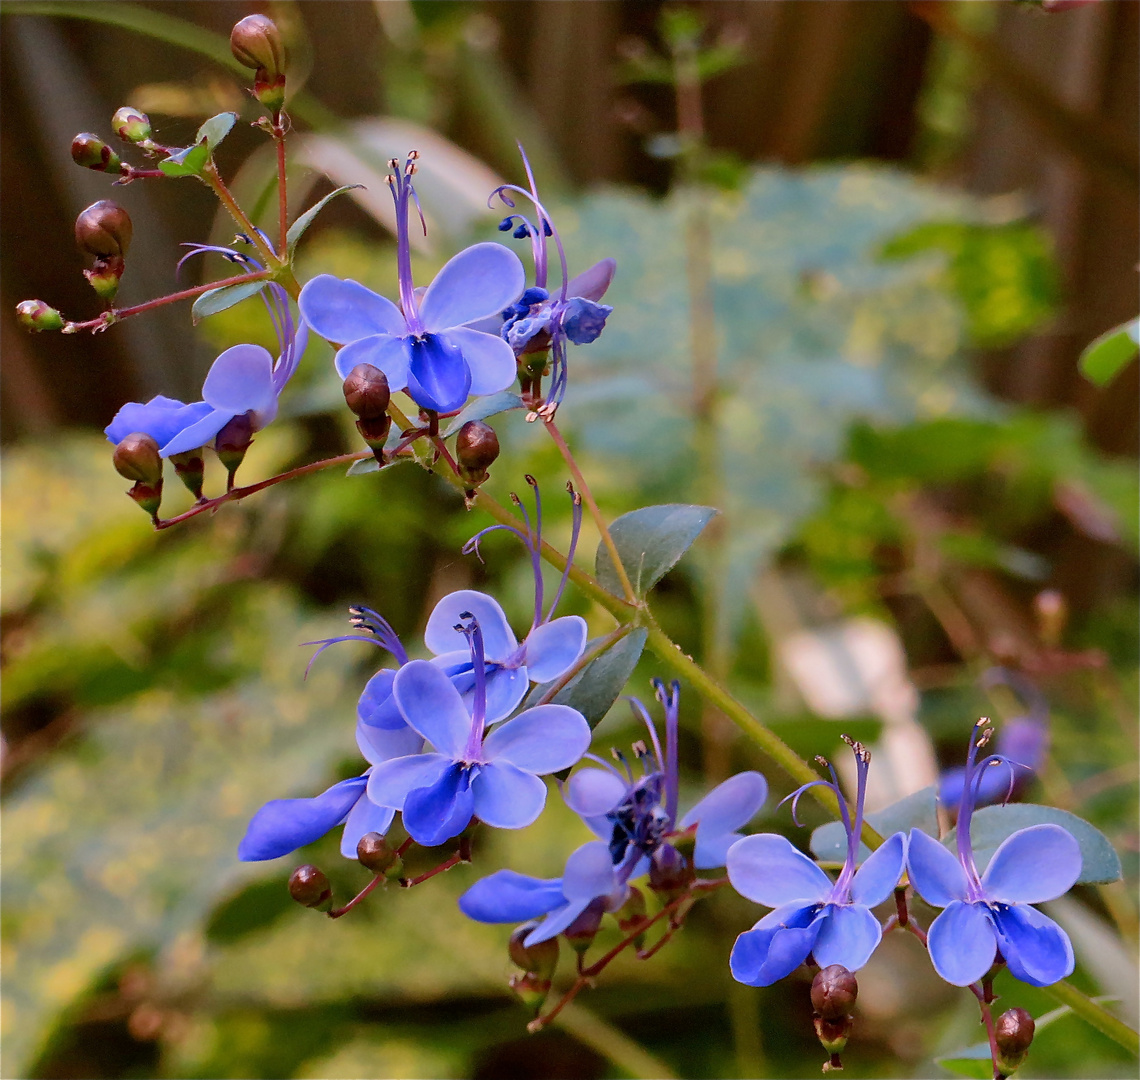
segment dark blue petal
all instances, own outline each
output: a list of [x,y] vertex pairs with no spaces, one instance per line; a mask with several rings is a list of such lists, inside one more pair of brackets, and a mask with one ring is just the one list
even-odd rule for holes
[[1011,973],[1020,980],[1035,986],[1047,986],[1069,976],[1074,971],[1074,956],[1071,944],[1065,931],[1052,920],[1035,909],[1025,905],[997,905],[992,912],[998,935],[998,945]]
[[238,857],[243,861],[257,861],[275,858],[287,854],[316,840],[342,821],[364,793],[368,777],[362,776],[340,782],[314,798],[274,800],[266,804],[254,815],[238,848]]
[[561,879],[539,879],[507,870],[500,870],[477,882],[460,897],[458,903],[462,912],[473,920],[488,923],[522,922],[546,914],[565,903]]
[[422,846],[429,847],[438,845],[462,832],[474,814],[474,799],[471,783],[479,768],[456,762],[442,773],[439,779],[429,787],[413,790],[406,797],[403,808],[403,824],[413,839]]
[[[737,981],[753,986],[768,986],[787,976],[806,960],[813,948],[822,926],[818,905],[810,905],[797,908],[787,908],[771,913],[751,930],[738,936],[730,955],[730,970]],[[781,915],[781,922],[770,922],[772,915]]]
[[597,303],[581,297],[575,297],[568,301],[566,313],[562,316],[562,327],[569,341],[579,345],[588,344],[596,340],[604,328],[606,320],[613,310],[611,306]]
[[449,412],[458,409],[466,401],[471,383],[471,373],[461,351],[441,336],[429,334],[419,338],[408,338],[410,357],[407,392],[420,407],[439,412]]

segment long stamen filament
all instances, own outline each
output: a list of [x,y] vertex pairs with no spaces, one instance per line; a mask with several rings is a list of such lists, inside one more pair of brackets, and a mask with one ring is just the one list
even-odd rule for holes
[[574,488],[572,482],[567,482],[567,490],[571,496],[572,506],[572,527],[571,536],[566,558],[566,563],[556,592],[545,617],[544,621],[549,622],[560,601],[568,581],[581,528],[583,517],[582,497]]
[[471,731],[465,753],[466,760],[474,762],[480,760],[485,727],[486,707],[486,679],[484,646],[482,632],[477,621],[470,612],[461,612],[459,616],[469,622],[459,624],[454,628],[467,637],[472,659],[474,682]]

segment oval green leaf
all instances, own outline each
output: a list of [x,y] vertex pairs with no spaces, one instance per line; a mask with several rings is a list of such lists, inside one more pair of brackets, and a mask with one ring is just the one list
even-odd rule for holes
[[312,207],[297,218],[288,230],[286,239],[287,243],[287,252],[291,254],[301,237],[317,216],[329,202],[341,194],[350,190],[363,188],[363,185],[355,184],[342,186],[326,195]]
[[1099,387],[1106,386],[1130,363],[1140,350],[1140,318],[1116,327],[1099,336],[1083,350],[1079,359],[1079,369],[1085,377]]
[[198,144],[206,143],[210,151],[214,150],[226,137],[232,129],[237,119],[237,114],[233,112],[224,112],[211,117],[202,124],[198,130],[195,140]]
[[188,176],[199,176],[209,157],[209,147],[204,141],[195,145],[184,148],[159,163],[158,167],[166,176],[174,178]]
[[196,324],[202,319],[227,309],[261,291],[267,284],[267,280],[261,279],[256,281],[242,282],[208,291],[196,298],[192,308],[192,320]]
[[448,438],[457,433],[464,424],[472,420],[482,420],[502,412],[526,407],[519,395],[510,391],[501,391],[497,393],[481,397],[472,402],[455,417],[443,433],[443,438]]
[[[931,786],[907,796],[886,808],[865,815],[868,823],[885,838],[899,831],[907,832],[914,827],[937,837],[938,830],[936,788]],[[834,821],[814,829],[810,843],[812,853],[821,861],[842,862],[846,857],[846,834],[841,822]],[[870,849],[861,842],[858,858],[860,863],[870,855]]]
[[[686,504],[664,504],[637,509],[620,517],[610,525],[610,532],[622,563],[637,595],[643,596],[678,562],[717,511],[713,508]],[[597,579],[608,590],[618,596],[622,595],[621,584],[605,543],[599,543],[595,561]]]
[[935,1059],[935,1063],[957,1075],[978,1080],[991,1080],[993,1073],[991,1053],[988,1043],[979,1043]]

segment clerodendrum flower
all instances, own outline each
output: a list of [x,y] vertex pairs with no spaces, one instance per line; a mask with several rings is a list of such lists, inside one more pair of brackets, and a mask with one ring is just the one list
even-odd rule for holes
[[1081,875],[1082,857],[1078,843],[1068,831],[1056,824],[1041,824],[1022,829],[1005,838],[980,876],[975,863],[970,832],[978,790],[988,769],[1000,770],[1012,779],[1013,765],[999,754],[977,760],[977,751],[987,744],[993,730],[983,718],[972,731],[956,829],[957,857],[934,838],[916,829],[911,831],[907,861],[910,878],[916,890],[930,905],[946,909],[933,921],[928,933],[928,948],[936,972],[952,985],[966,986],[982,978],[1001,955],[1014,977],[1036,986],[1047,986],[1073,973],[1074,953],[1064,929],[1029,905],[1057,898],[1069,890]]
[[475,681],[470,710],[446,673],[428,661],[412,661],[400,668],[393,682],[394,698],[408,726],[433,745],[434,752],[410,755],[382,762],[373,767],[368,783],[368,796],[375,804],[402,811],[404,825],[414,840],[424,846],[434,846],[462,832],[474,817],[496,828],[522,828],[537,819],[545,804],[547,788],[539,776],[575,765],[590,744],[590,728],[578,710],[550,703],[529,709],[487,734],[485,665],[482,633],[476,620],[468,617],[463,629],[469,640]]
[[723,865],[726,853],[739,836],[736,831],[755,815],[767,796],[767,781],[757,772],[738,773],[715,788],[678,821],[678,754],[679,685],[674,683],[667,694],[664,683],[654,682],[666,716],[665,752],[646,709],[637,699],[630,699],[634,715],[645,722],[653,748],[652,754],[640,743],[637,747],[644,775],[635,779],[628,767],[625,777],[595,757],[603,769],[584,768],[572,776],[565,790],[566,801],[601,839],[581,846],[569,857],[561,879],[539,879],[508,870],[499,871],[476,883],[460,900],[461,911],[482,922],[515,922],[546,915],[546,919],[527,936],[525,944],[535,944],[563,932],[591,906],[614,912],[627,900],[630,881],[648,872],[654,859],[674,867],[685,864],[669,838],[696,828],[692,864],[699,870]]
[[838,963],[852,972],[864,966],[881,939],[882,929],[870,909],[889,897],[901,877],[905,856],[905,836],[899,832],[890,837],[856,870],[870,755],[860,743],[854,743],[858,778],[854,822],[831,765],[832,781],[816,780],[792,793],[793,807],[805,790],[818,784],[832,788],[838,798],[848,842],[845,864],[835,883],[818,865],[778,834],[758,834],[740,840],[728,851],[727,870],[731,884],[742,896],[775,909],[736,939],[730,958],[730,968],[736,980],[754,986],[768,986],[790,974],[811,955],[821,968]]
[[448,413],[461,407],[469,395],[482,395],[504,390],[515,380],[517,368],[513,351],[500,337],[467,327],[511,305],[523,291],[526,275],[516,254],[496,243],[478,243],[452,257],[418,300],[412,278],[409,233],[410,205],[416,198],[411,182],[417,154],[412,150],[402,168],[393,158],[389,179],[396,207],[397,249],[400,306],[352,280],[321,274],[304,285],[298,305],[312,328],[332,342],[344,344],[335,358],[337,372],[345,379],[357,364],[369,364],[384,372],[392,391],[404,389],[421,408]]

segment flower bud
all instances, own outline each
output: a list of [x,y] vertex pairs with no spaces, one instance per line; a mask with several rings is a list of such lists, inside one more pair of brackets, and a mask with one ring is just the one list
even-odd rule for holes
[[363,866],[375,874],[384,874],[389,877],[396,877],[402,872],[403,862],[396,850],[389,845],[385,836],[377,832],[370,832],[362,836],[357,846],[357,859]]
[[[644,894],[637,887],[631,886],[626,899],[622,906],[613,913],[619,927],[626,934],[644,922],[647,912],[647,906]],[[634,947],[639,950],[644,946],[645,932],[643,928],[634,939]]]
[[1035,1034],[1035,1020],[1024,1008],[1016,1007],[1005,1011],[997,1020],[995,1026],[995,1041],[999,1054],[999,1065],[1003,1074],[1011,1074],[1023,1063],[1027,1055]]
[[249,411],[232,417],[216,435],[214,446],[216,453],[228,472],[227,491],[233,488],[235,474],[252,442],[253,426]]
[[60,312],[41,300],[27,300],[18,304],[16,309],[18,320],[23,327],[30,332],[40,332],[46,330],[58,330],[63,327],[64,321]]
[[688,861],[670,844],[661,844],[653,854],[650,861],[649,880],[650,888],[670,901],[684,893],[695,878],[694,872]]
[[833,964],[819,971],[814,977],[811,988],[811,999],[814,1010],[821,1017],[829,1021],[836,1021],[848,1016],[854,1006],[858,993],[858,984],[854,974],[841,965]]
[[823,1067],[823,1072],[843,1069],[840,1053],[845,1049],[853,1024],[853,1018],[848,1016],[838,1020],[828,1020],[816,1015],[814,1019],[814,1027],[818,1038],[825,1051],[830,1055],[830,1059]]
[[112,118],[111,125],[116,134],[124,141],[135,143],[141,143],[148,142],[152,133],[151,125],[148,117],[140,111],[130,106],[123,106],[117,110]]
[[590,947],[599,928],[604,909],[601,901],[594,901],[563,931],[563,935],[571,946],[579,953],[584,953]]
[[346,402],[351,411],[360,419],[369,420],[385,416],[390,402],[390,390],[388,381],[383,371],[369,364],[358,364],[351,370],[343,385],[343,390]]
[[456,438],[456,454],[461,478],[471,486],[479,485],[487,479],[489,468],[499,456],[500,446],[496,433],[489,425],[479,420],[471,420],[462,426]]
[[170,455],[170,460],[174,466],[177,476],[191,493],[200,501],[204,498],[202,490],[205,465],[202,448]]
[[264,106],[274,112],[280,111],[284,103],[286,57],[283,41],[276,24],[265,15],[250,15],[239,21],[233,28],[230,41],[232,53],[240,63],[255,70],[254,95]]
[[508,984],[510,989],[518,996],[525,1006],[537,1016],[540,1011],[550,989],[551,983],[550,979],[541,976],[534,972],[522,972],[511,977]]
[[327,912],[332,906],[332,891],[331,886],[325,874],[315,866],[306,864],[297,868],[290,877],[288,887],[290,894],[294,900],[304,906]]
[[75,236],[77,245],[82,252],[93,256],[98,260],[125,256],[131,243],[133,229],[131,220],[126,210],[112,200],[100,200],[89,206],[78,215],[75,224]]
[[511,960],[525,972],[535,974],[549,982],[557,965],[559,956],[559,947],[557,936],[528,947],[524,943],[524,939],[539,925],[537,921],[530,921],[516,928],[510,936],[508,949]]
[[71,147],[71,154],[76,164],[95,171],[106,172],[120,172],[121,160],[105,142],[93,133],[79,133],[73,140]]
[[151,486],[161,483],[162,475],[162,460],[159,455],[159,448],[155,439],[148,434],[140,433],[131,433],[119,442],[114,450],[113,459],[114,466],[121,476],[128,480],[140,482]]

